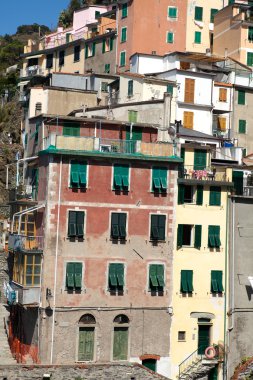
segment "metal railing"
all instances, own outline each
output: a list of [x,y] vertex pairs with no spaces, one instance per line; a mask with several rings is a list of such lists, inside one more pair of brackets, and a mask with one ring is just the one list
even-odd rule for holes
[[34,66],[30,66],[25,69],[21,69],[20,72],[20,77],[28,77],[36,75],[43,75],[43,68],[41,66],[37,65],[32,65]]
[[168,157],[173,155],[173,143],[167,142],[160,142],[152,143],[140,141],[131,140],[109,139],[102,138],[96,137],[80,137],[68,136],[50,135],[44,139],[44,150],[53,145],[56,149],[96,152],[107,154],[118,154],[141,155],[161,157]]
[[11,234],[9,235],[8,244],[8,248],[12,250],[19,251],[25,250],[26,251],[32,251],[37,250],[42,251],[44,247],[44,237],[42,236],[29,236],[17,234]]
[[197,166],[191,165],[184,165],[179,168],[179,172],[178,174],[179,178],[190,179],[209,181],[229,182],[229,178],[226,174],[226,171],[217,171],[215,167],[207,167],[203,168],[203,166],[198,168]]
[[180,380],[181,377],[184,372],[185,374],[185,371],[191,368],[198,363],[203,359],[204,354],[200,354],[198,353],[202,348],[202,346],[201,346],[193,352],[185,359],[179,364],[179,380]]
[[32,185],[21,185],[16,188],[12,189],[9,190],[9,200],[10,202],[15,201],[22,199],[25,199],[31,201],[37,201],[38,190],[38,186]]

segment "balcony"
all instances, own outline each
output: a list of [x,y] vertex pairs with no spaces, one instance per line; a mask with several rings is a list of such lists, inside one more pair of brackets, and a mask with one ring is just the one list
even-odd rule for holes
[[231,161],[235,161],[239,164],[242,164],[243,152],[243,148],[237,147],[219,147],[221,148],[216,148],[216,149],[212,151],[212,160],[218,160]]
[[24,201],[33,202],[37,202],[37,200],[38,186],[30,185],[21,185],[16,188],[12,189],[9,190],[9,202],[13,202],[21,200]]
[[213,184],[219,184],[223,185],[232,186],[232,176],[233,175],[229,176],[225,168],[207,167],[203,169],[196,169],[196,167],[192,165],[185,165],[179,169],[178,178],[178,183],[185,183],[194,185],[199,183],[208,184],[212,183]]
[[102,155],[113,156],[122,155],[133,158],[138,158],[140,159],[145,157],[166,159],[170,158],[177,162],[181,162],[181,159],[175,155],[176,146],[169,142],[165,142],[149,143],[141,141],[111,139],[107,139],[95,137],[83,137],[61,136],[57,136],[54,134],[50,134],[44,141],[44,149],[50,149],[50,151],[57,153],[57,150],[62,151],[65,153],[81,152],[82,154],[89,153],[89,155]]
[[20,77],[22,78],[31,77],[37,75],[44,75],[44,71],[42,67],[38,65],[32,65],[34,66],[30,66],[25,69],[21,69],[20,72]]
[[8,246],[9,250],[17,251],[30,252],[43,252],[44,244],[44,237],[42,236],[28,236],[16,234],[11,234],[9,235]]

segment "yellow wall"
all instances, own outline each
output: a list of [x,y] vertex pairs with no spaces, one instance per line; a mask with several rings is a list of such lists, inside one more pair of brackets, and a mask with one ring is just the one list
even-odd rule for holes
[[[171,364],[172,371],[171,378],[174,379],[178,374],[178,365],[198,348],[198,319],[191,317],[191,313],[196,312],[201,313],[212,313],[215,317],[211,321],[211,332],[210,343],[217,343],[224,340],[224,309],[225,295],[211,294],[211,270],[223,270],[223,286],[225,290],[226,223],[227,192],[227,188],[223,185],[221,196],[221,206],[209,206],[210,185],[204,185],[203,200],[203,205],[189,204],[177,205],[176,212],[176,229],[174,247],[173,278],[173,298],[172,300],[173,312],[171,334]],[[202,225],[202,233],[201,248],[197,249],[193,247],[184,247],[177,249],[177,228],[178,224],[183,224]],[[193,270],[193,292],[191,296],[180,293],[181,270]],[[219,225],[221,245],[220,249],[210,249],[208,246],[208,225]],[[193,151],[186,151],[185,156],[185,160],[186,164],[193,164]],[[186,339],[184,342],[178,341],[178,331],[186,331]],[[211,186],[215,184],[210,181]]]

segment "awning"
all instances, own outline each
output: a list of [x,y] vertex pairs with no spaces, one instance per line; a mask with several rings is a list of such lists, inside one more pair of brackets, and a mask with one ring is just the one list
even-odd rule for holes
[[39,55],[28,56],[26,57],[27,59],[40,58],[44,55],[46,54],[37,54]]
[[30,81],[23,81],[19,82],[17,86],[19,87],[27,85]]

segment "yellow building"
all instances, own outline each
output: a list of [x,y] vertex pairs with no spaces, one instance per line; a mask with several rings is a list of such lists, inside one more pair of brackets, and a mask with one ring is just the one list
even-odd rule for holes
[[228,56],[237,60],[249,66],[253,66],[253,48],[252,44],[253,40],[253,6],[247,3],[249,1],[239,0],[234,3],[230,1],[230,5],[225,7],[215,16],[214,23],[214,32],[213,51],[215,54]]
[[[184,160],[184,164],[179,171],[178,186],[178,199],[176,213],[176,230],[173,266],[173,298],[172,302],[173,314],[171,332],[171,378],[175,379],[180,371],[181,375],[191,367],[193,372],[202,365],[202,369],[209,379],[216,378],[217,374],[221,372],[222,365],[218,366],[217,356],[205,370],[205,360],[199,360],[208,346],[215,344],[222,346],[224,342],[224,321],[226,297],[225,295],[227,243],[226,239],[227,227],[227,200],[232,178],[231,170],[223,167],[215,167],[211,165],[211,147],[188,143],[182,144],[181,155]],[[198,360],[197,366],[192,364]]]

